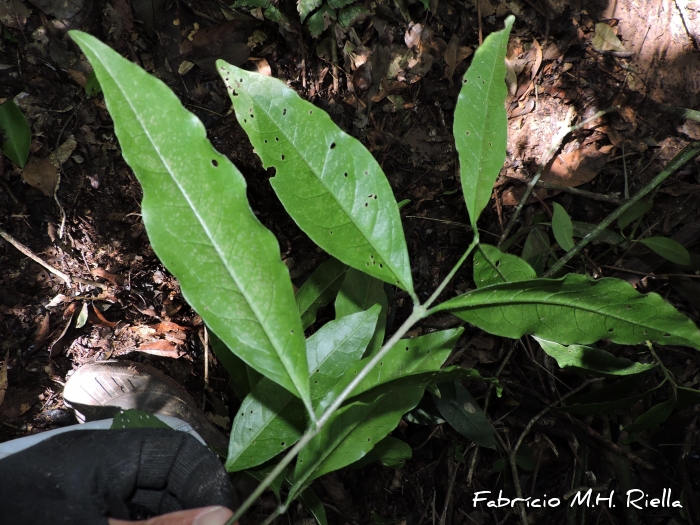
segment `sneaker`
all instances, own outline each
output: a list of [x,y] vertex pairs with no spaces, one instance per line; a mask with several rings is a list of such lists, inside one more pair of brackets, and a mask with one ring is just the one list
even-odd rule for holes
[[190,395],[174,380],[153,367],[141,363],[121,360],[108,360],[84,365],[71,375],[65,386],[63,394],[65,405],[73,409],[80,423],[111,418],[123,410],[135,409],[154,414],[176,417],[191,425],[210,447],[216,451],[225,453],[228,448],[228,440],[206,418]]

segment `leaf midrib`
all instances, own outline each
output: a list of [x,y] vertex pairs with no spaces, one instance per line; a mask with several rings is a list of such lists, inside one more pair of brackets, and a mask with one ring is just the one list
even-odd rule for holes
[[[294,141],[290,139],[290,135],[278,123],[273,117],[271,112],[268,112],[262,105],[258,104],[255,98],[246,90],[241,90],[246,92],[251,99],[253,104],[256,106],[273,122],[280,132],[287,140],[319,183],[333,199],[346,216],[350,218],[352,223],[368,242],[368,243],[378,255],[380,252],[367,234],[355,221],[351,213],[349,213],[335,195],[312,168],[306,158],[297,147]],[[400,281],[404,285],[408,287],[410,283],[405,283],[399,277],[393,262],[382,257],[383,261],[390,269],[395,279]],[[323,165],[325,170],[330,149],[326,153]],[[267,155],[271,160],[270,164],[280,171],[276,162]],[[340,129],[340,134],[348,135]],[[257,123],[251,125],[257,127]],[[296,139],[296,132],[294,136]]]
[[140,117],[127,93],[108,64],[101,60],[98,53],[92,48],[93,52],[102,65],[110,74],[115,84],[121,92],[123,97],[152,146],[157,153],[158,157],[190,208],[194,214],[223,264],[226,270],[248,305],[262,329],[275,352],[280,363],[283,367],[300,395],[301,391],[287,365],[281,357],[282,352],[278,349],[267,328],[261,320],[261,314],[257,309],[244,289],[240,286],[239,281],[224,257],[218,244],[214,239],[205,223],[181,185],[168,162],[166,162],[159,148],[151,135],[150,131]]

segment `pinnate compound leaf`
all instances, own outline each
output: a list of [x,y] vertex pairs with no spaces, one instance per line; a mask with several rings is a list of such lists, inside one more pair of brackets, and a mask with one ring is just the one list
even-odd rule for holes
[[505,160],[507,135],[507,117],[505,107],[505,100],[507,93],[505,81],[505,57],[509,34],[514,20],[513,15],[505,19],[505,29],[489,35],[475,53],[470,67],[465,75],[455,110],[453,132],[459,157],[460,173],[464,195],[472,227],[476,231],[476,223],[481,213],[487,204],[491,195],[494,183]]
[[569,370],[574,370],[606,376],[621,376],[637,374],[650,370],[655,365],[634,362],[625,358],[619,358],[604,350],[583,345],[574,345],[566,346],[540,338],[534,337],[545,352],[556,360],[559,367]]
[[324,250],[346,264],[412,293],[413,285],[405,238],[397,205],[390,186],[378,163],[361,143],[338,128],[326,113],[300,97],[280,80],[248,72],[219,60],[217,66],[230,94],[238,120],[248,135],[264,166],[276,168],[276,175],[271,180],[274,189],[287,211],[301,228]]
[[369,275],[354,269],[350,269],[346,272],[344,281],[338,293],[335,303],[336,318],[341,318],[347,315],[366,310],[376,304],[381,305],[376,331],[367,348],[365,357],[372,355],[380,349],[383,343],[386,327],[386,321],[388,309],[388,302],[383,282]]
[[[301,437],[307,422],[302,402],[267,378],[262,378],[252,389],[250,395],[245,398],[233,422],[226,467],[229,472],[237,471],[260,465],[294,444]],[[375,306],[370,310],[329,322],[307,340],[308,363],[312,398],[317,399],[324,396],[362,355],[375,329],[379,307]]]
[[573,224],[566,210],[559,203],[553,203],[553,209],[552,226],[553,234],[558,244],[563,250],[568,251],[574,247],[573,234]]
[[473,266],[473,277],[477,288],[499,283],[529,280],[536,278],[536,274],[533,268],[525,261],[517,256],[505,253],[493,246],[485,244],[479,244],[479,249],[474,257]]
[[316,321],[316,316],[319,309],[331,302],[336,295],[343,283],[347,266],[334,258],[333,257],[319,266],[299,289],[296,294],[295,297],[301,318],[303,329],[307,328]]
[[687,249],[682,244],[672,239],[658,236],[656,237],[651,237],[638,241],[659,255],[672,262],[681,265],[691,265],[691,260],[690,255]]
[[625,281],[607,278],[596,281],[580,275],[571,274],[559,279],[542,279],[493,285],[458,296],[436,307],[436,311],[447,310],[466,321],[494,335],[515,338],[530,334],[562,344],[589,344],[604,338],[622,344],[640,344],[650,339],[664,345],[677,344],[700,349],[700,331],[695,324],[656,294],[641,294]]
[[476,401],[466,388],[457,382],[439,384],[440,396],[431,394],[433,400],[441,415],[455,430],[468,439],[480,446],[496,449],[496,441],[493,427],[486,417]]
[[228,158],[216,152],[207,139],[205,127],[194,115],[187,111],[167,86],[89,35],[72,30],[71,36],[79,45],[92,65],[103,90],[107,107],[113,119],[124,158],[134,171],[143,189],[142,215],[154,250],[163,263],[179,280],[184,297],[219,338],[245,362],[305,401],[306,407],[311,409],[304,336],[288,271],[281,259],[277,239],[255,217],[247,202],[245,180]]
[[0,151],[12,161],[20,167],[24,167],[29,156],[31,140],[31,130],[25,116],[13,100],[8,100],[0,106]]

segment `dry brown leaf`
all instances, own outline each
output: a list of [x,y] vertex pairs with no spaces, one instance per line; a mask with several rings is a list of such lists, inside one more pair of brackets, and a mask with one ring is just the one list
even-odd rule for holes
[[265,58],[258,58],[250,57],[249,60],[255,64],[258,73],[267,76],[272,76],[271,68],[268,62]]
[[70,158],[78,143],[72,135],[68,135],[67,139],[53,152],[46,158],[58,169]]
[[114,328],[119,322],[111,322],[107,320],[99,309],[93,304],[93,309],[96,320],[90,316],[90,322],[95,325],[104,326],[111,328]]
[[49,312],[46,312],[39,324],[36,331],[34,335],[34,343],[39,344],[48,338],[50,329],[50,317]]
[[240,21],[234,20],[206,28],[200,29],[189,39],[185,39],[180,48],[180,52],[183,57],[195,63],[200,67],[210,72],[216,73],[215,62],[219,58],[237,66],[242,65],[248,58],[250,54],[250,49],[247,45],[247,32]]
[[154,325],[150,326],[158,333],[162,333],[184,331],[189,330],[192,328],[179,325],[176,323],[168,321],[164,321]]
[[447,78],[451,86],[454,84],[453,80],[453,76],[456,68],[457,52],[458,45],[459,41],[459,37],[455,34],[453,34],[449,42],[445,51],[444,57],[446,65],[445,70],[444,78]]
[[[566,187],[576,187],[593,180],[606,164],[613,145],[596,148],[595,143],[587,145],[559,155],[555,159],[548,170],[542,175],[541,180]],[[509,188],[502,193],[502,204],[508,206],[514,206],[518,204],[525,191],[525,186]],[[537,195],[542,199],[551,198],[561,192],[537,187]],[[536,198],[531,196],[526,204],[537,202]]]
[[178,345],[170,341],[161,340],[142,344],[135,350],[152,355],[177,359],[180,355],[178,349]]
[[22,179],[31,186],[39,190],[47,197],[52,197],[56,189],[58,182],[58,174],[57,170],[52,163],[45,159],[31,157],[29,161],[25,166],[22,172]]
[[72,80],[76,82],[80,87],[85,88],[87,82],[87,78],[86,74],[81,71],[74,69],[67,69],[67,71]]
[[0,364],[0,406],[2,406],[8,386],[7,368],[9,361],[9,350],[7,350],[5,357],[4,363]]
[[30,14],[29,9],[23,4],[21,0],[4,0],[0,2],[0,22],[4,26],[22,30]]

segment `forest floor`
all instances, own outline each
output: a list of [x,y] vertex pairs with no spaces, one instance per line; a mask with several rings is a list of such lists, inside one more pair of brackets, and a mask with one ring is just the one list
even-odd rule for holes
[[[211,69],[216,57],[282,79],[305,98],[328,112],[338,125],[366,145],[384,169],[398,201],[411,201],[401,209],[418,295],[427,298],[458,259],[471,238],[458,172],[451,124],[462,77],[481,38],[502,28],[505,15],[517,15],[508,49],[508,150],[492,199],[479,224],[483,241],[496,245],[528,181],[542,163],[548,164],[542,179],[551,187],[537,187],[521,214],[509,244],[511,253],[541,253],[543,269],[560,250],[547,232],[554,201],[562,205],[574,221],[596,224],[652,179],[685,146],[700,139],[700,118],[676,108],[700,109],[700,3],[683,0],[435,0],[427,1],[364,1],[365,11],[346,27],[331,25],[316,39],[300,21],[293,2],[274,2],[289,19],[285,25],[265,19],[260,10],[232,9],[214,0],[145,1],[115,0],[1,0],[0,5],[0,103],[13,98],[31,123],[31,161],[22,169],[0,155],[0,228],[56,269],[86,282],[69,285],[0,238],[0,374],[0,442],[74,422],[62,401],[62,386],[74,368],[98,360],[121,358],[152,363],[182,384],[225,433],[240,403],[227,387],[227,374],[212,356],[207,385],[204,381],[204,332],[201,318],[183,301],[178,284],[152,252],[140,215],[141,187],[122,157],[102,96],[87,97],[90,67],[66,33],[69,28],[89,32],[167,83],[206,127],[214,148],[229,156],[246,177],[252,210],[279,239],[282,256],[297,287],[327,258],[286,215],[236,118],[221,79]],[[531,523],[700,524],[699,404],[676,410],[659,428],[631,438],[619,429],[668,396],[660,389],[609,415],[574,415],[555,408],[576,376],[557,367],[533,342],[504,340],[467,327],[448,363],[478,369],[483,376],[499,376],[504,392],[499,398],[481,382],[466,384],[508,448],[525,435],[518,457],[519,479],[524,495],[561,498],[561,506],[526,509]],[[495,450],[480,449],[425,409],[425,425],[403,421],[394,434],[412,445],[413,457],[398,471],[375,465],[362,470],[342,469],[313,485],[327,509],[329,523],[389,523],[458,525],[516,523],[520,518],[515,510],[472,505],[475,491],[514,493],[510,469]],[[679,241],[691,252],[691,266],[673,264],[636,242],[626,251],[598,242],[570,265],[590,277],[624,277],[642,292],[657,292],[697,323],[700,319],[700,159],[695,159],[664,181],[645,214],[620,233],[637,238],[662,235]],[[685,508],[649,507],[636,511],[615,498],[616,505],[570,506],[568,497],[581,485],[606,498],[636,488],[657,499],[666,488]],[[680,386],[700,389],[700,355],[688,348],[664,347],[660,358]],[[575,123],[614,106],[619,107],[566,137],[550,163],[546,154],[568,118]],[[461,324],[459,319],[446,314],[422,322],[410,336]],[[397,292],[392,303],[394,329],[409,314],[411,301]],[[444,293],[451,295],[473,287],[468,264]],[[242,522],[255,523],[275,506],[267,494]],[[633,386],[638,394],[650,391],[664,378],[658,368]],[[308,513],[295,505],[278,523],[311,523]],[[612,347],[618,356],[647,359],[641,347]],[[333,317],[331,307],[319,311],[319,324]],[[541,248],[533,247],[532,231],[538,231]]]

